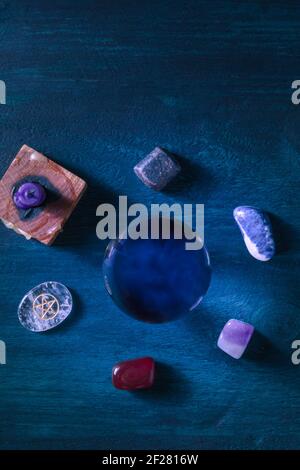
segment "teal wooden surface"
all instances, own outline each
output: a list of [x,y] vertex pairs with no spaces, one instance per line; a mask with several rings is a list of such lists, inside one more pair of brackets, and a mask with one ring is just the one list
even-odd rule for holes
[[[0,226],[0,338],[7,344],[7,365],[0,365],[0,449],[146,449],[291,448],[300,446],[300,366],[291,365],[291,341],[300,336],[299,281],[299,130],[300,108],[291,103],[291,82],[299,77],[300,7],[297,1],[150,1],[116,0],[56,1],[14,0],[0,2],[1,79],[7,83],[7,105],[0,105],[0,169],[1,175],[24,142],[84,177],[90,187],[54,246],[48,247],[27,240]],[[136,322],[120,312],[106,293],[102,282],[101,265],[105,244],[96,238],[96,207],[103,202],[115,202],[119,194],[128,195],[130,202],[190,202],[205,203],[205,238],[212,259],[213,277],[210,289],[201,306],[186,319],[167,325],[149,325]],[[46,334],[32,334],[21,327],[17,318],[17,305],[25,293],[32,287],[46,280],[59,280],[72,290],[76,305],[72,318],[59,328]],[[248,255],[232,216],[233,207],[242,204],[258,205],[274,214],[273,220],[281,252],[272,262],[260,263]],[[132,171],[134,164],[158,144],[181,156],[183,175],[163,193],[156,193],[143,186]],[[132,394],[118,391],[111,386],[111,368],[117,361],[151,354],[158,362],[157,386],[149,392]],[[253,323],[262,336],[245,359],[236,362],[217,349],[216,341],[223,324],[232,316]]]

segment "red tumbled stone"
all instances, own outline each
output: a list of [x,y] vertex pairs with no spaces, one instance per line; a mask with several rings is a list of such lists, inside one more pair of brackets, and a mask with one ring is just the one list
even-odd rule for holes
[[112,381],[114,386],[119,389],[126,390],[133,390],[149,388],[153,385],[154,380],[155,364],[153,359],[149,357],[146,357],[137,359],[125,361],[118,363],[113,367],[112,376]]

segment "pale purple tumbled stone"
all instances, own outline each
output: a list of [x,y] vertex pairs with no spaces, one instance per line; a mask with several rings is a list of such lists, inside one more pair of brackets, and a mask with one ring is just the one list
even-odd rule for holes
[[141,181],[147,186],[158,191],[163,189],[181,170],[180,166],[172,155],[159,147],[157,147],[134,167],[134,171]]
[[239,320],[231,319],[225,325],[222,330],[217,343],[219,348],[234,358],[238,359],[242,356],[248,345],[253,334],[254,330],[253,326],[245,322]]

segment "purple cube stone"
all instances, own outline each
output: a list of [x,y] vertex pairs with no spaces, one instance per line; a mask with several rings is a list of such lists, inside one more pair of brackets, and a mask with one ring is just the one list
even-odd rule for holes
[[238,359],[242,356],[246,349],[249,343],[254,331],[254,327],[247,323],[234,319],[230,319],[225,325],[222,330],[217,343],[219,348],[234,358]]
[[147,186],[158,191],[163,189],[181,170],[180,165],[176,161],[172,155],[158,147],[157,147],[134,167],[134,171],[141,181]]

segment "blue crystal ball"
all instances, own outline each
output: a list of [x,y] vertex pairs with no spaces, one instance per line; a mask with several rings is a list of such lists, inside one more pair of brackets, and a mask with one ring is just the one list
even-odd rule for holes
[[172,224],[170,239],[139,239],[135,240],[121,238],[109,243],[104,257],[103,270],[105,285],[108,292],[114,301],[124,312],[138,320],[153,323],[161,323],[176,320],[196,308],[209,288],[211,277],[211,271],[208,253],[204,246],[198,250],[186,250],[186,238],[178,239],[172,238]]

